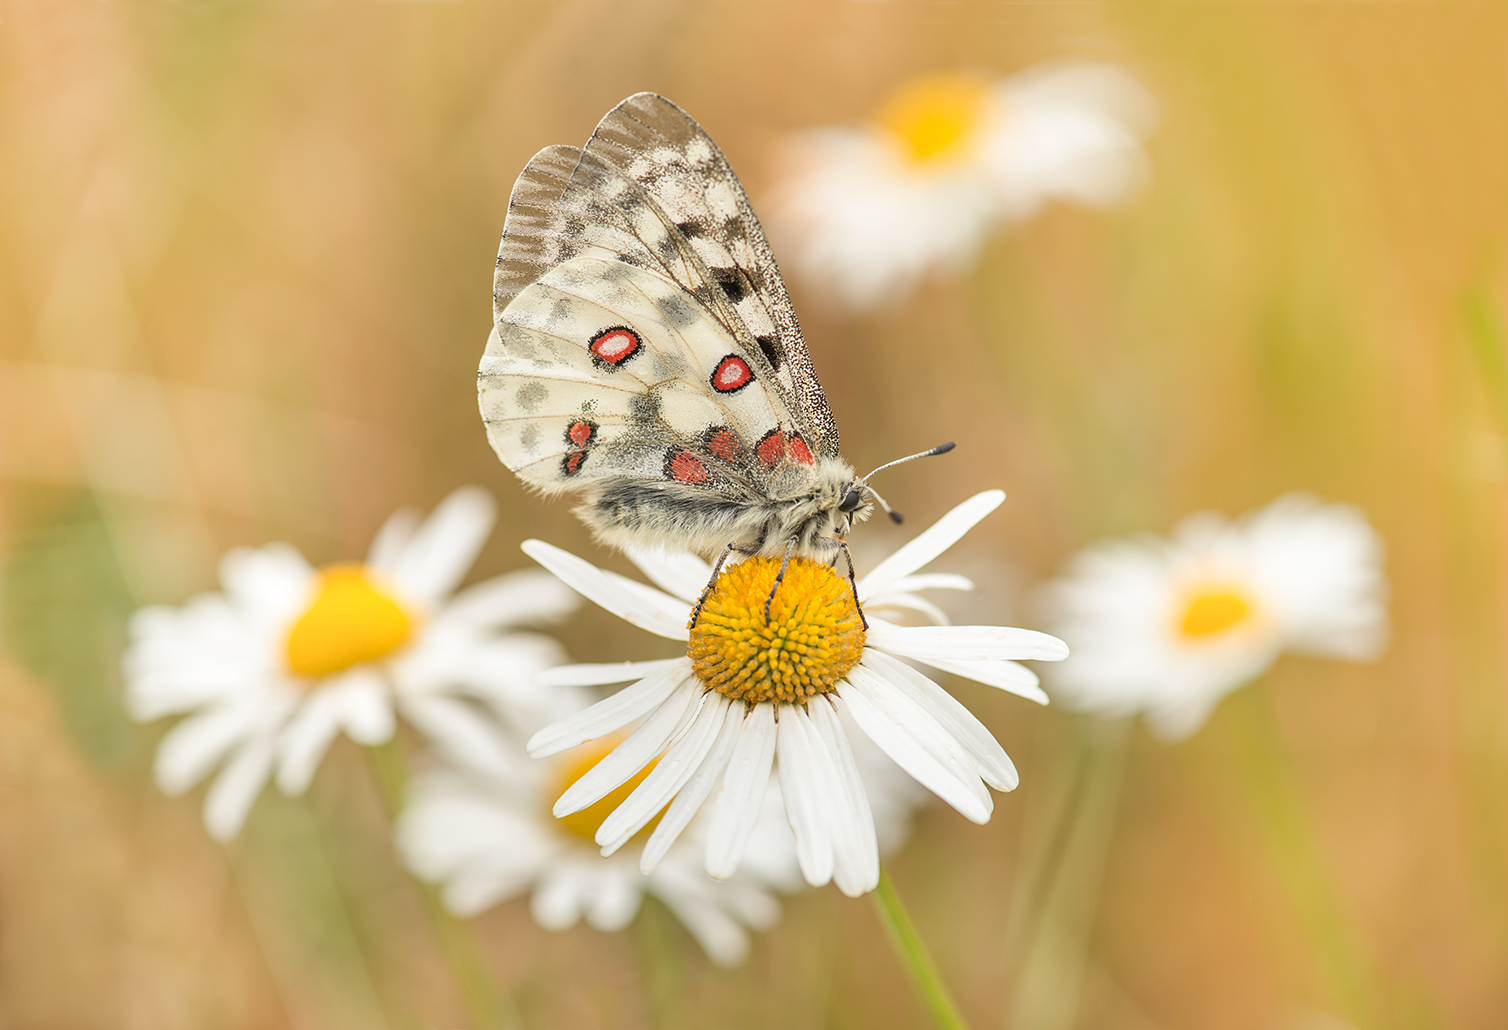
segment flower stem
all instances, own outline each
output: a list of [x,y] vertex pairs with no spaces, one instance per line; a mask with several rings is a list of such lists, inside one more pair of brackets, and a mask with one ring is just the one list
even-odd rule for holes
[[[415,879],[424,908],[455,986],[474,1030],[520,1030],[522,1022],[512,1004],[495,985],[489,975],[471,928],[445,908],[437,886]],[[395,819],[401,810],[408,778],[406,757],[395,737],[387,743],[365,748],[390,819]]]
[[1333,1003],[1362,1030],[1370,1030],[1393,1023],[1385,1014],[1383,987],[1362,944],[1356,938],[1329,871],[1302,798],[1301,789],[1282,742],[1268,695],[1260,682],[1246,686],[1231,702],[1239,717],[1230,722],[1238,730],[1240,771],[1252,816],[1282,888],[1309,944]]
[[[1028,842],[1008,928],[1006,950],[1015,994],[1003,1025],[1019,1030],[1067,1030],[1076,1025],[1086,977],[1090,970],[1089,945],[1105,875],[1130,743],[1129,719],[1105,720],[1083,715],[1076,721],[1073,754],[1056,773],[1061,782],[1054,809],[1038,821]],[[1055,749],[1065,750],[1055,739]]]
[[912,976],[917,988],[938,1026],[944,1030],[967,1030],[967,1025],[960,1014],[927,949],[906,910],[886,868],[881,864],[879,885],[872,894],[881,918],[899,954]]

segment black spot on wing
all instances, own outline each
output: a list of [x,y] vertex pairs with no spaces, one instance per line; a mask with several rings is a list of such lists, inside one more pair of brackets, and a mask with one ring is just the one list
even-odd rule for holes
[[738,269],[726,268],[712,269],[716,282],[730,302],[736,303],[749,294],[748,286],[742,274]]
[[677,230],[688,239],[696,237],[703,234],[703,228],[699,223],[691,221],[683,221],[675,223]]
[[782,356],[778,347],[776,337],[769,335],[760,335],[755,338],[761,351],[774,370],[778,371],[781,366]]

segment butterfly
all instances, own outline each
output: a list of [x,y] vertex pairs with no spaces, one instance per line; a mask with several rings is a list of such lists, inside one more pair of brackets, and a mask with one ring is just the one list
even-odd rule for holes
[[[722,151],[688,113],[658,94],[643,91],[621,102],[602,119],[585,147],[550,146],[536,154],[520,175],[511,194],[494,280],[495,325],[479,369],[479,400],[490,443],[505,465],[546,495],[574,492],[583,498],[575,510],[601,541],[619,547],[668,546],[718,558],[713,575],[730,553],[771,556],[801,554],[835,560],[849,530],[879,503],[897,521],[901,520],[839,454],[839,435],[780,273],[745,192]],[[950,443],[913,457],[951,450]]]

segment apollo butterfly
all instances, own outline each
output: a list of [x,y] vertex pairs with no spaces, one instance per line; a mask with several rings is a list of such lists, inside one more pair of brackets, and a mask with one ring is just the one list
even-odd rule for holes
[[839,434],[774,259],[742,186],[721,151],[691,117],[663,96],[640,92],[605,115],[585,147],[549,146],[529,161],[512,191],[493,284],[495,324],[479,370],[480,406],[493,449],[525,482],[549,493],[578,490],[584,497],[576,511],[603,541],[618,546],[669,546],[701,553],[836,556],[854,522],[868,518],[879,495],[839,455]]

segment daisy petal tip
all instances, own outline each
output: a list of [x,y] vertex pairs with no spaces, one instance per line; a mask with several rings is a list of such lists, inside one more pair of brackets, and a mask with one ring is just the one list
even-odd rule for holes
[[530,538],[520,543],[520,548],[526,555],[543,564],[545,563],[540,555],[550,556],[559,549],[537,538]]

